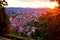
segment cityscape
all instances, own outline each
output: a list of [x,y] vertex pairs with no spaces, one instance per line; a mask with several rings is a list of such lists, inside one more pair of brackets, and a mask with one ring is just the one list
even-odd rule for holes
[[[41,8],[37,9],[31,8],[17,8],[19,7],[15,8],[11,7],[12,8],[6,8],[7,14],[9,15],[11,23],[12,22],[15,22],[12,24],[16,23],[14,24],[19,24],[19,26],[22,25],[27,24],[27,22],[29,22],[34,19],[38,20],[40,16],[42,13],[47,14],[45,13],[51,11],[47,8]],[[50,11],[47,11],[48,10]],[[13,19],[13,20],[12,21],[12,19]],[[14,20],[15,20],[16,21],[14,21]]]
[[0,40],[60,40],[60,0],[0,0]]

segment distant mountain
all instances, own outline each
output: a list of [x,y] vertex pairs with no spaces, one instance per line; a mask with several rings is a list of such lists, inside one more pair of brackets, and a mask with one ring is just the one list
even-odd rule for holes
[[7,11],[11,11],[10,10],[17,12],[15,11],[19,12],[28,11],[35,11],[35,9],[29,8],[22,8],[16,7],[18,8],[11,7],[6,8]]
[[11,7],[7,7],[6,10],[8,12],[12,11],[17,12],[39,12],[40,13],[45,12],[50,9],[46,8],[23,8],[15,7],[17,8]]

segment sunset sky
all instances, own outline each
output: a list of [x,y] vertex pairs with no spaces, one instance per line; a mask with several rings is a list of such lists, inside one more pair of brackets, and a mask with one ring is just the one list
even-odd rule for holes
[[58,6],[56,2],[53,3],[48,0],[6,0],[8,3],[8,7],[26,7],[33,8],[46,7],[52,8],[56,6]]

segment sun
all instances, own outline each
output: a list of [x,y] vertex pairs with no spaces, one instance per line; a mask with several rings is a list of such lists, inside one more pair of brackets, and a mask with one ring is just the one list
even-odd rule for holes
[[59,5],[58,4],[57,2],[50,2],[50,5],[46,6],[53,9],[54,8]]

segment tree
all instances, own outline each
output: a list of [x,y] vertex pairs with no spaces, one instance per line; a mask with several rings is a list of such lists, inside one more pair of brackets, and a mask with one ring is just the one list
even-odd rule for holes
[[[40,32],[40,40],[60,40],[60,12],[58,12],[55,16],[55,14],[48,12],[50,13],[44,14],[42,14],[39,19],[39,21],[36,25],[36,26]],[[29,24],[31,24],[34,22],[32,21],[33,22]],[[36,33],[37,33],[37,32],[36,31]],[[39,34],[38,33],[38,35],[39,35]]]
[[43,32],[45,31],[43,30],[47,30],[47,26],[45,29],[45,24],[47,21],[47,15],[46,15],[43,13],[40,17],[38,21],[35,22],[34,20],[30,22],[29,21],[27,25],[29,25],[36,26],[37,30],[36,29],[36,33],[34,37],[36,36],[37,38],[39,35],[40,39],[40,40],[44,40],[44,34],[47,34]]
[[8,3],[4,0],[0,0],[0,35],[6,35],[4,34],[8,33],[9,28],[10,24],[9,16],[6,14],[6,10],[4,6],[8,5],[6,4]]
[[45,24],[45,28],[49,27],[48,28],[48,29],[44,31],[44,39],[47,40],[60,40],[60,24],[59,26],[60,22],[60,18],[59,20],[60,16],[60,12],[55,15],[53,13],[54,16],[51,15],[51,13],[45,15],[47,15],[47,19],[46,17],[47,20]]
[[4,0],[0,0],[0,8],[4,6],[8,5],[6,1]]

